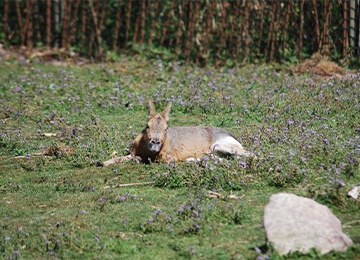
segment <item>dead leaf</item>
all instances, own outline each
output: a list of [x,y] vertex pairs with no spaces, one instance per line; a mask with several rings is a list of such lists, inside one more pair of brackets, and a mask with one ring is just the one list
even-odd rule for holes
[[42,136],[49,137],[54,137],[58,135],[55,133],[43,133]]
[[107,189],[111,187],[112,188],[122,187],[131,186],[135,186],[144,185],[156,183],[153,181],[150,182],[136,183],[123,184],[119,184],[111,186],[105,186],[104,189]]
[[117,152],[115,151],[113,151],[111,155],[112,159],[113,158],[117,157]]

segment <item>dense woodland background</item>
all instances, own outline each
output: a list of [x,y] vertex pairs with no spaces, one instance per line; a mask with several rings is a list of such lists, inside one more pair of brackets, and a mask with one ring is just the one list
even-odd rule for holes
[[349,60],[357,64],[359,57],[359,21],[360,13],[359,0],[341,0],[337,1],[317,0],[257,1],[206,0],[168,1],[146,0],[0,0],[0,41],[5,47],[16,46],[25,46],[29,48],[48,46],[46,47],[64,48],[74,53],[98,59],[120,52],[133,52],[150,56],[200,63],[213,62],[217,64],[225,63],[231,65],[234,61],[238,62],[275,61],[279,62],[287,60],[292,61],[306,58],[319,51],[330,56],[335,61]]

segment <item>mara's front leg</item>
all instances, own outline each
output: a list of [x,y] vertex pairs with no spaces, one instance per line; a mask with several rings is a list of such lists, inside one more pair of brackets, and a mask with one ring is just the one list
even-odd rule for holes
[[132,154],[129,154],[129,155],[121,157],[116,157],[111,159],[104,162],[98,162],[98,165],[101,166],[108,166],[113,164],[122,163],[124,162],[132,159]]

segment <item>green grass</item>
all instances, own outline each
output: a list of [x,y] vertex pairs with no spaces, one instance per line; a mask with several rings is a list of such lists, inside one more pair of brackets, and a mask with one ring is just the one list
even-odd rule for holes
[[[321,257],[315,250],[305,255],[297,253],[282,257],[288,259],[354,259],[360,257],[360,223],[359,202],[346,197],[346,193],[352,186],[360,183],[360,105],[359,76],[348,75],[342,79],[324,79],[318,76],[304,75],[291,76],[281,72],[277,73],[269,66],[249,66],[241,69],[218,71],[212,68],[200,69],[161,62],[136,59],[114,64],[59,67],[39,64],[27,65],[12,63],[0,65],[0,225],[0,256],[5,259],[63,258],[138,259],[248,259],[262,258],[281,259],[272,246],[267,246],[262,220],[264,207],[273,193],[288,192],[310,197],[329,207],[344,225],[344,230],[355,243],[346,253],[333,252]],[[173,126],[192,125],[210,125],[224,128],[232,132],[248,150],[256,154],[261,160],[238,158],[219,161],[205,157],[198,163],[156,163],[146,165],[132,161],[104,168],[96,167],[96,162],[110,159],[113,151],[125,156],[130,152],[133,139],[146,125],[148,97],[153,98],[157,111],[163,109],[169,100],[173,101],[169,124]],[[216,199],[208,197],[208,191],[215,191],[225,195],[231,192],[240,199]],[[154,181],[154,185],[111,188],[103,188],[121,183],[149,182]],[[42,133],[57,133],[56,137],[44,137]],[[45,152],[48,156],[35,157],[34,153]],[[15,156],[27,156],[29,159],[14,159]],[[255,253],[256,246],[262,253]]]

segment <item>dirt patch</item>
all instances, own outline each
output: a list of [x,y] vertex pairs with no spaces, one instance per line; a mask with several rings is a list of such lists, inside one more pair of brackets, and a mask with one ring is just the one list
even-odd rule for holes
[[302,73],[306,72],[316,74],[325,77],[342,77],[348,73],[355,73],[355,71],[352,71],[341,67],[336,63],[331,61],[330,62],[328,57],[324,56],[319,53],[314,53],[311,58],[305,60],[295,68],[295,72],[298,73]]
[[40,47],[31,49],[24,46],[18,47],[11,46],[5,50],[2,44],[0,44],[0,57],[2,61],[12,61],[16,60],[24,64],[33,63],[43,63],[58,66],[76,65],[80,65],[85,64],[90,62],[90,60],[79,56],[78,54],[65,48],[55,49],[57,48]]

